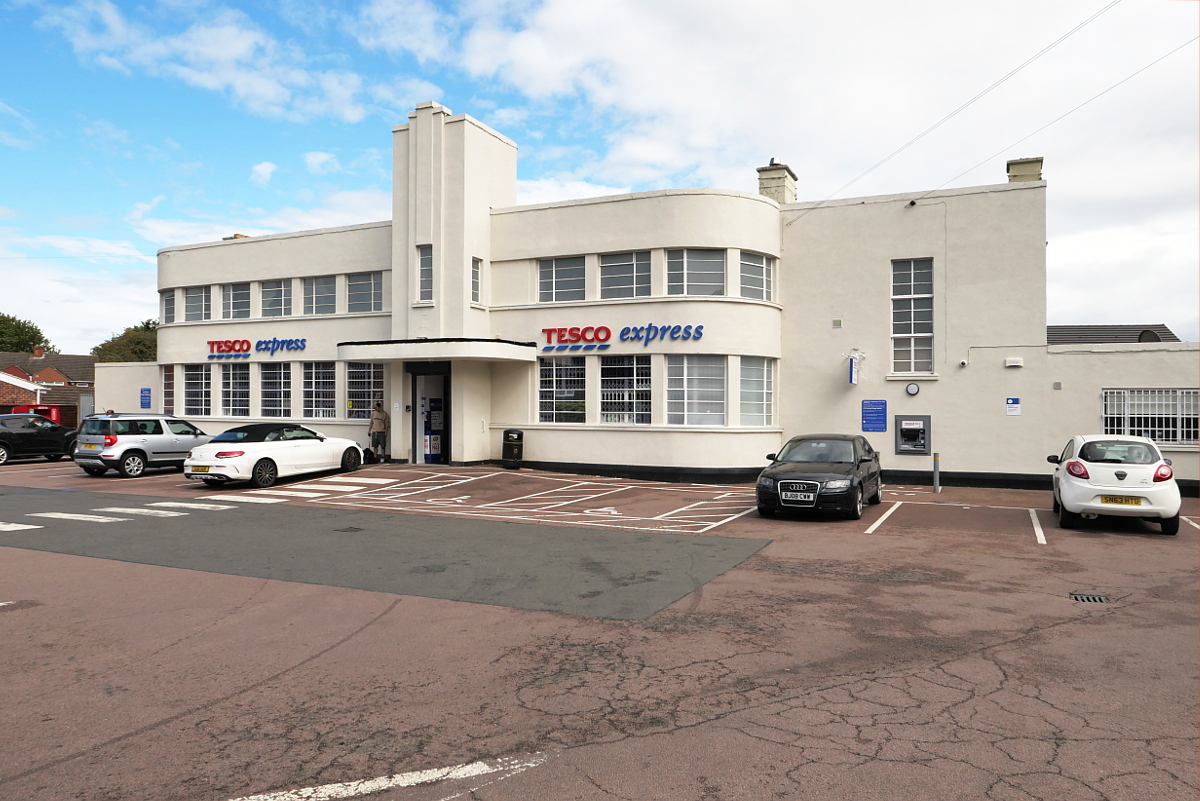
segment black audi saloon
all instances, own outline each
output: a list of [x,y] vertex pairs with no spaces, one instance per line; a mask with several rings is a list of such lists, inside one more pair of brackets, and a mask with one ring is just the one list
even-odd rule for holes
[[756,484],[757,507],[760,515],[770,517],[782,510],[813,510],[838,512],[851,519],[861,519],[865,503],[876,504],[881,502],[883,488],[879,456],[866,439],[859,435],[829,434],[810,434],[791,438],[777,454],[768,454],[771,464],[760,473]]

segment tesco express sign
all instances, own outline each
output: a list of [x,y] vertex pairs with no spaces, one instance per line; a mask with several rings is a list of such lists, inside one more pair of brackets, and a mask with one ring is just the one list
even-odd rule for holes
[[226,359],[249,358],[252,349],[257,352],[263,352],[273,355],[280,350],[304,350],[306,346],[306,339],[280,339],[275,338],[268,340],[260,340],[252,344],[250,340],[216,340],[207,342],[210,350],[208,359]]
[[[569,327],[540,329],[546,338],[542,351],[587,350],[603,350],[609,348],[613,332],[608,326],[589,326],[585,327]],[[631,326],[620,329],[616,338],[622,342],[641,342],[644,348],[656,340],[700,340],[703,336],[704,325],[658,325],[651,324],[643,326]]]

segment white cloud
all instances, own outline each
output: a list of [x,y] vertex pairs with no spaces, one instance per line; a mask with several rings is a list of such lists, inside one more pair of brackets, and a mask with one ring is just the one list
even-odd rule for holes
[[432,100],[436,101],[442,99],[444,92],[440,87],[426,80],[419,78],[398,77],[388,84],[376,84],[370,88],[371,96],[379,103],[385,106],[389,113],[407,114],[417,103]]
[[392,198],[390,192],[372,189],[331,192],[323,198],[320,206],[306,209],[287,207],[261,218],[257,222],[281,232],[302,231],[389,220],[392,218]]
[[356,16],[346,22],[347,30],[355,36],[363,47],[393,53],[410,52],[423,62],[444,60],[449,56],[456,20],[439,10],[435,4],[426,0],[372,0],[361,8]]
[[[0,114],[11,116],[26,131],[27,135],[33,135],[33,125],[25,116],[0,100]],[[32,149],[32,142],[28,139],[23,139],[7,131],[0,129],[0,144],[21,149]]]
[[0,206],[0,219],[11,219],[17,217],[17,212],[15,209],[8,207]]
[[129,132],[118,128],[111,121],[101,119],[90,122],[83,128],[83,132],[92,139],[123,143],[131,142]]
[[303,157],[307,168],[312,175],[320,175],[341,172],[341,166],[336,158],[333,154],[322,152],[307,152]]
[[629,193],[633,190],[629,187],[614,187],[592,183],[567,177],[568,178],[549,178],[530,180],[519,180],[517,184],[517,205],[529,205],[567,200]]
[[274,172],[279,168],[274,163],[267,161],[252,166],[251,181],[258,184],[263,185],[269,182]]

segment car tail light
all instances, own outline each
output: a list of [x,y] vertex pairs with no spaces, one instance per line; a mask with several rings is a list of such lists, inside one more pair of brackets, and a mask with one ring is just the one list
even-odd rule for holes
[[193,452],[189,451],[186,458],[189,459],[193,458]]
[[1171,480],[1173,477],[1173,471],[1171,466],[1162,463],[1157,469],[1154,476],[1154,482],[1159,482]]
[[1089,479],[1090,476],[1085,466],[1080,461],[1071,461],[1067,463],[1066,468],[1067,472],[1073,476],[1083,479]]
[[215,454],[215,458],[219,459],[228,458],[233,458],[240,457],[244,455],[244,451],[223,451]]
[[104,438],[104,444],[103,442],[105,448],[110,447],[118,443],[118,437],[114,435],[105,435]]

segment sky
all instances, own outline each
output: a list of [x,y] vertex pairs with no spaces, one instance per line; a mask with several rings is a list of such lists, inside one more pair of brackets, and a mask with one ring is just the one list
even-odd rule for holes
[[774,158],[796,171],[799,201],[1005,183],[1008,159],[1041,156],[1048,185],[1048,322],[1052,324],[1166,324],[1185,341],[1197,341],[1200,300],[1200,141],[1198,137],[1200,1],[1190,0],[1012,0],[1004,4],[938,0],[742,0],[418,0],[229,2],[0,0],[0,312],[35,322],[63,353],[84,353],[126,327],[157,316],[156,252],[169,246],[390,219],[390,132],[417,103],[432,100],[481,120],[519,144],[518,201],[523,204],[656,189],[704,187],[757,191],[756,169]]

